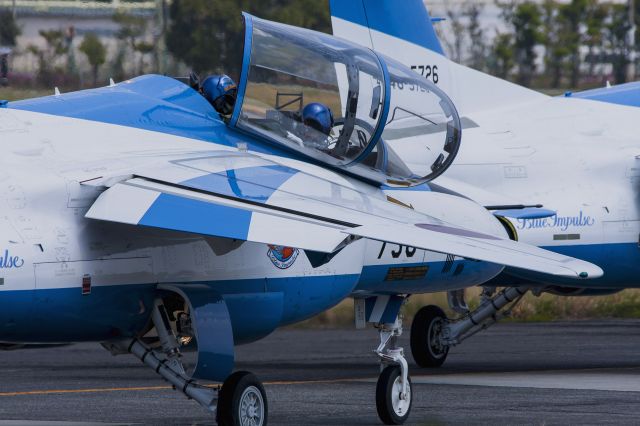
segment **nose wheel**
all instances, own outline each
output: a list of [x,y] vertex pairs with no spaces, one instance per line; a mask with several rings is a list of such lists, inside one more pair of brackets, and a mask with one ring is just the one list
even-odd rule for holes
[[217,408],[217,421],[219,426],[266,426],[268,411],[267,397],[263,386],[256,376],[249,372],[242,371],[231,374],[225,381],[220,391]]
[[393,323],[381,323],[377,324],[380,340],[380,344],[375,351],[381,361],[382,371],[377,381],[376,394],[376,406],[379,417],[382,422],[389,425],[399,425],[404,423],[410,414],[412,400],[411,383],[409,378],[408,365],[402,348],[397,346],[397,339],[402,333],[402,318],[398,315]]
[[399,425],[404,423],[409,416],[412,402],[411,381],[409,377],[406,378],[407,382],[405,387],[403,382],[403,378],[400,366],[394,365],[389,365],[383,370],[378,379],[376,390],[376,406],[379,417],[384,424],[391,425]]

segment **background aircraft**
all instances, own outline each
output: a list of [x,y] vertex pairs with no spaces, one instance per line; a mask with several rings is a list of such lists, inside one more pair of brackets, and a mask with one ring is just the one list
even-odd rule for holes
[[[439,191],[410,191],[445,172],[458,152],[462,122],[446,93],[402,65],[355,44],[319,33],[245,16],[245,39],[242,72],[237,90],[234,111],[215,112],[221,98],[204,99],[211,94],[194,79],[192,86],[168,77],[150,75],[97,89],[0,104],[0,131],[4,148],[0,178],[6,199],[0,225],[4,248],[0,252],[0,341],[6,344],[55,344],[82,341],[99,341],[114,354],[133,354],[185,394],[216,414],[219,424],[267,424],[267,398],[259,379],[247,372],[233,372],[234,346],[262,338],[278,327],[308,318],[352,295],[358,297],[359,321],[374,323],[381,333],[376,351],[384,367],[375,390],[378,413],[385,423],[403,423],[411,410],[411,388],[406,361],[395,340],[403,328],[398,313],[407,294],[461,288],[487,281],[502,271],[504,266],[581,281],[603,274],[598,266],[510,240],[496,217],[472,201]],[[395,146],[414,143],[402,124],[414,117],[428,117],[421,130],[429,136],[429,152],[407,164],[380,135],[392,130]],[[336,119],[326,128],[303,113],[308,105],[332,107]],[[192,366],[181,356],[183,347],[195,349],[197,357]],[[401,188],[403,201],[384,193],[381,188]],[[201,385],[201,380],[224,382],[219,390]]]
[[[570,96],[550,97],[454,63],[445,57],[425,7],[420,0],[404,2],[401,9],[392,1],[331,1],[334,34],[373,48],[400,61],[450,94],[459,110],[464,129],[463,143],[459,154],[447,175],[437,179],[436,183],[480,203],[499,217],[512,238],[595,263],[603,267],[605,274],[587,288],[559,279],[507,269],[495,279],[485,284],[482,305],[475,311],[469,313],[462,292],[449,292],[449,305],[462,316],[457,320],[446,320],[442,309],[429,305],[416,315],[412,329],[412,349],[415,360],[422,366],[439,366],[444,362],[449,348],[501,318],[499,308],[509,309],[529,290],[565,295],[609,294],[625,288],[639,286],[640,244],[640,208],[638,194],[640,174],[640,138],[637,131],[638,110],[634,98],[637,84],[585,92]],[[509,286],[495,298],[495,286]],[[406,150],[403,157],[409,159],[417,155]],[[528,205],[546,208],[522,208]],[[416,126],[416,139],[421,137]]]

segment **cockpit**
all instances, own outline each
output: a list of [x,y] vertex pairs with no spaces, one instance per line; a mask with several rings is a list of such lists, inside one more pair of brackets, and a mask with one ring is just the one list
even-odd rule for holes
[[313,31],[267,21],[245,14],[245,42],[243,63],[236,104],[229,125],[301,154],[311,159],[366,179],[393,186],[410,186],[430,180],[442,173],[454,159],[460,142],[460,120],[450,99],[435,85],[399,63],[383,57],[368,49],[341,39]]

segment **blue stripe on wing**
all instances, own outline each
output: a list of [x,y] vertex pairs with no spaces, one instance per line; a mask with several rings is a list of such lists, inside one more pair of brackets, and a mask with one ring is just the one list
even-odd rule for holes
[[255,201],[263,203],[267,201],[272,194],[284,183],[299,171],[281,165],[270,165],[272,166],[251,167],[228,170],[226,172],[214,173],[185,181],[180,183],[181,185],[196,189],[239,198],[245,200]]
[[167,194],[161,194],[139,221],[139,225],[210,235],[243,240],[247,240],[252,213],[246,210],[214,204],[183,197]]
[[588,99],[602,102],[622,105],[634,107],[640,107],[640,82],[632,82],[624,84],[609,87],[595,89],[572,93],[568,92],[565,96],[575,98]]

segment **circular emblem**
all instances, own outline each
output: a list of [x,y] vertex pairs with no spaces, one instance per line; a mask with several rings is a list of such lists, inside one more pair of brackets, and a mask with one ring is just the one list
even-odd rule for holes
[[270,259],[274,265],[280,269],[286,269],[290,267],[295,261],[299,253],[299,250],[294,248],[282,246],[268,245],[269,249],[267,254]]

